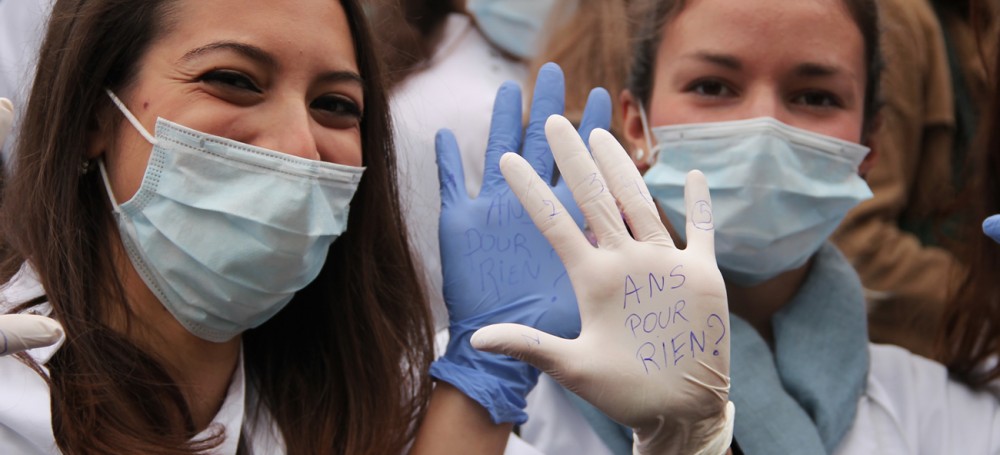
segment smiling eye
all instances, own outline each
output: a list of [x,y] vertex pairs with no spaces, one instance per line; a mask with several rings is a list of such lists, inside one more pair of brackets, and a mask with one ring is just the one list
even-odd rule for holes
[[734,91],[727,85],[721,81],[708,79],[696,81],[687,87],[686,91],[693,93],[700,96],[711,97],[730,97],[735,95]]
[[319,121],[327,126],[335,128],[348,128],[358,126],[362,120],[363,114],[361,109],[357,103],[347,97],[338,95],[324,95],[315,99],[310,103],[309,108],[316,113]]
[[250,91],[256,93],[262,93],[262,91],[249,76],[239,72],[230,70],[213,70],[201,76],[199,80],[203,82],[225,88],[229,88]]

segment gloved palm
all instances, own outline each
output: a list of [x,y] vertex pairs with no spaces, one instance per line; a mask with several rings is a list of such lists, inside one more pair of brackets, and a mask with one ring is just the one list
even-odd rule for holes
[[[495,422],[524,422],[524,398],[537,381],[538,371],[529,365],[508,357],[473,350],[469,342],[472,333],[484,325],[501,322],[515,322],[532,325],[562,336],[572,337],[579,333],[580,321],[573,290],[565,269],[549,243],[535,226],[505,181],[499,169],[500,156],[505,152],[522,150],[521,91],[515,83],[505,83],[497,93],[486,154],[483,184],[478,196],[472,199],[466,194],[460,154],[454,137],[447,129],[439,132],[436,142],[441,188],[442,209],[439,229],[445,302],[448,306],[450,339],[445,355],[432,366],[432,375],[454,385],[488,409]],[[564,85],[562,71],[553,63],[542,67],[538,76],[530,116],[523,143],[523,156],[546,183],[552,181],[554,165],[544,132],[544,121],[551,115],[562,113],[564,106]],[[579,129],[584,135],[597,126],[606,127],[610,122],[610,96],[600,88],[592,94]],[[570,223],[581,223],[582,217],[565,182],[560,179],[556,185],[545,184],[555,195],[552,200],[562,200]]]
[[[614,419],[636,429],[637,453],[722,453],[731,439],[731,405],[727,407],[729,386],[729,320],[725,286],[715,260],[711,201],[704,176],[696,170],[689,174],[685,191],[688,246],[677,250],[660,220],[645,184],[626,153],[606,131],[595,130],[590,137],[593,160],[567,120],[554,115],[547,123],[548,138],[557,162],[600,245],[593,248],[549,189],[527,163],[516,155],[506,154],[500,163],[504,174],[528,213],[562,258],[578,299],[583,328],[578,338],[571,340],[555,336],[543,328],[505,323],[480,329],[471,340],[476,348],[507,354],[533,364]],[[628,219],[629,235],[620,213]]]
[[[52,319],[42,316],[13,314],[9,315],[0,315],[0,356],[11,355],[29,349],[50,345],[58,341],[62,334],[62,327]],[[2,148],[11,127],[13,116],[13,106],[10,101],[5,98],[0,98],[0,148]]]

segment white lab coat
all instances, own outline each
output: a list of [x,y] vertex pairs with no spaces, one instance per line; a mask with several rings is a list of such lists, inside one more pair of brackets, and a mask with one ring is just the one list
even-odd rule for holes
[[[49,387],[43,378],[14,356],[0,357],[0,454],[37,455],[60,454],[52,431]],[[256,394],[246,385],[241,357],[221,407],[209,427],[194,439],[202,439],[221,425],[226,435],[223,443],[210,453],[214,455],[235,455],[241,431],[246,432],[254,454],[285,455],[285,445],[279,430],[265,411],[250,421],[245,418],[245,409],[257,409]],[[18,304],[45,295],[33,269],[26,264],[8,283],[0,286],[0,314],[4,314]],[[65,340],[61,338],[55,345],[26,351],[28,355],[43,367],[58,350]],[[543,455],[512,434],[504,455]],[[52,309],[47,303],[34,308],[38,314],[48,315]],[[440,339],[441,351],[447,342],[447,332]]]
[[442,295],[442,280],[438,232],[440,209],[440,190],[435,150],[435,135],[440,128],[449,128],[455,134],[461,153],[467,188],[471,195],[477,195],[482,182],[485,152],[494,100],[497,90],[504,81],[511,80],[520,83],[525,80],[527,70],[523,64],[504,57],[490,45],[466,15],[452,14],[447,18],[442,39],[426,66],[410,75],[394,89],[391,98],[391,110],[395,127],[395,144],[399,161],[398,176],[403,209],[416,261],[426,274],[426,284],[437,329],[448,328],[448,318]]
[[[44,379],[36,372],[14,357],[0,357],[0,454],[39,455],[58,454],[51,423],[50,390]],[[265,411],[253,422],[244,422],[244,409],[253,409],[255,396],[245,385],[242,358],[232,378],[223,403],[208,429],[194,439],[203,439],[221,426],[225,432],[225,438],[222,444],[212,451],[213,455],[235,455],[241,431],[245,428],[255,453],[281,455],[285,453],[283,439]],[[6,313],[15,305],[45,294],[33,270],[26,264],[9,282],[0,287],[0,314]],[[30,357],[43,367],[62,345],[62,338],[55,345],[26,351]],[[47,316],[52,309],[47,303],[34,308],[40,313]]]
[[[1000,453],[1000,406],[995,395],[985,392],[974,393],[964,386],[949,379],[946,370],[942,365],[893,346],[871,344],[869,349],[871,361],[866,391],[860,399],[854,424],[835,451],[834,455],[935,455],[968,454],[983,455]],[[613,455],[552,379],[544,374],[538,386],[529,396],[527,410],[530,419],[522,428],[521,435],[527,443],[549,455]]]
[[11,1],[0,1],[0,97],[11,99],[15,108],[15,126],[2,150],[4,161],[9,162],[9,154],[17,134],[17,127],[35,71],[38,50],[44,35],[53,0],[15,0]]

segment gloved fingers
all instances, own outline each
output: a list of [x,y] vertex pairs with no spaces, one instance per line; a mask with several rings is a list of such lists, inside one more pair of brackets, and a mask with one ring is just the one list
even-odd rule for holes
[[503,83],[497,92],[494,103],[485,157],[485,165],[483,183],[481,188],[480,195],[487,195],[494,194],[505,187],[503,176],[499,168],[500,157],[507,152],[517,153],[521,150],[522,133],[522,108],[521,89],[516,83],[508,81]]
[[[605,89],[599,87],[591,90],[578,130],[582,139],[587,142],[592,131],[598,128],[607,130],[610,126],[612,106],[610,96]],[[579,226],[583,226],[584,219],[582,214],[571,199],[563,199],[564,196],[571,198],[572,194],[569,190],[564,179],[560,176],[555,188],[556,193],[568,208]]]
[[7,136],[10,131],[13,119],[13,105],[11,101],[5,98],[0,98],[0,147],[3,147]]
[[454,134],[449,129],[440,129],[435,138],[435,146],[440,186],[442,207],[446,207],[461,198],[468,198],[465,186],[464,170],[458,144]]
[[595,129],[590,136],[591,151],[614,196],[618,200],[633,235],[639,241],[650,242],[673,247],[673,243],[659,217],[654,202],[643,179],[628,154],[610,133],[601,129]]
[[573,360],[571,354],[571,340],[563,339],[524,325],[509,323],[502,323],[485,326],[476,331],[471,338],[471,343],[475,349],[506,355],[528,363],[553,376],[558,376],[557,372],[561,370],[564,362]]
[[56,343],[63,335],[62,326],[56,321],[48,317],[35,315],[13,314],[9,315],[0,315],[0,356],[11,355],[29,349],[46,346]]
[[565,108],[565,86],[563,72],[557,64],[550,62],[545,64],[540,68],[536,79],[529,119],[525,134],[523,157],[528,161],[539,175],[543,181],[551,182],[554,164],[545,134],[545,124],[549,116],[563,113]]
[[1000,215],[994,215],[985,219],[983,223],[983,232],[993,240],[998,243],[1000,243]]
[[612,105],[610,95],[604,88],[598,87],[591,90],[583,114],[578,130],[581,138],[584,142],[588,142],[593,130],[598,129],[610,130],[612,111]]
[[568,269],[569,265],[584,260],[583,256],[592,249],[571,215],[555,195],[548,183],[543,181],[529,164],[519,155],[509,152],[501,160],[501,169],[511,188],[540,232],[545,236]]
[[687,245],[688,250],[701,252],[709,257],[715,258],[714,239],[714,223],[712,207],[707,181],[703,173],[698,170],[692,170],[687,174],[685,184],[686,227]]
[[629,238],[615,200],[597,166],[577,132],[568,120],[561,116],[553,115],[546,124],[546,133],[554,155],[562,174],[586,220],[601,246],[613,246]]

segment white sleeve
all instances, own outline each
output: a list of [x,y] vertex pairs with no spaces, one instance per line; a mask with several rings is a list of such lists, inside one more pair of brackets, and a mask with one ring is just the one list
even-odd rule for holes
[[867,390],[859,405],[854,425],[842,441],[836,452],[840,454],[878,453],[883,454],[1000,454],[1000,403],[995,395],[985,391],[977,392],[949,378],[946,368],[942,365],[910,353],[902,348],[884,345],[871,345],[871,365]]
[[[49,0],[0,1],[0,97],[6,97],[13,101],[16,113],[21,114],[34,75],[38,49],[42,41],[53,1]],[[18,114],[15,118],[15,128],[3,149],[5,159],[17,133]]]

